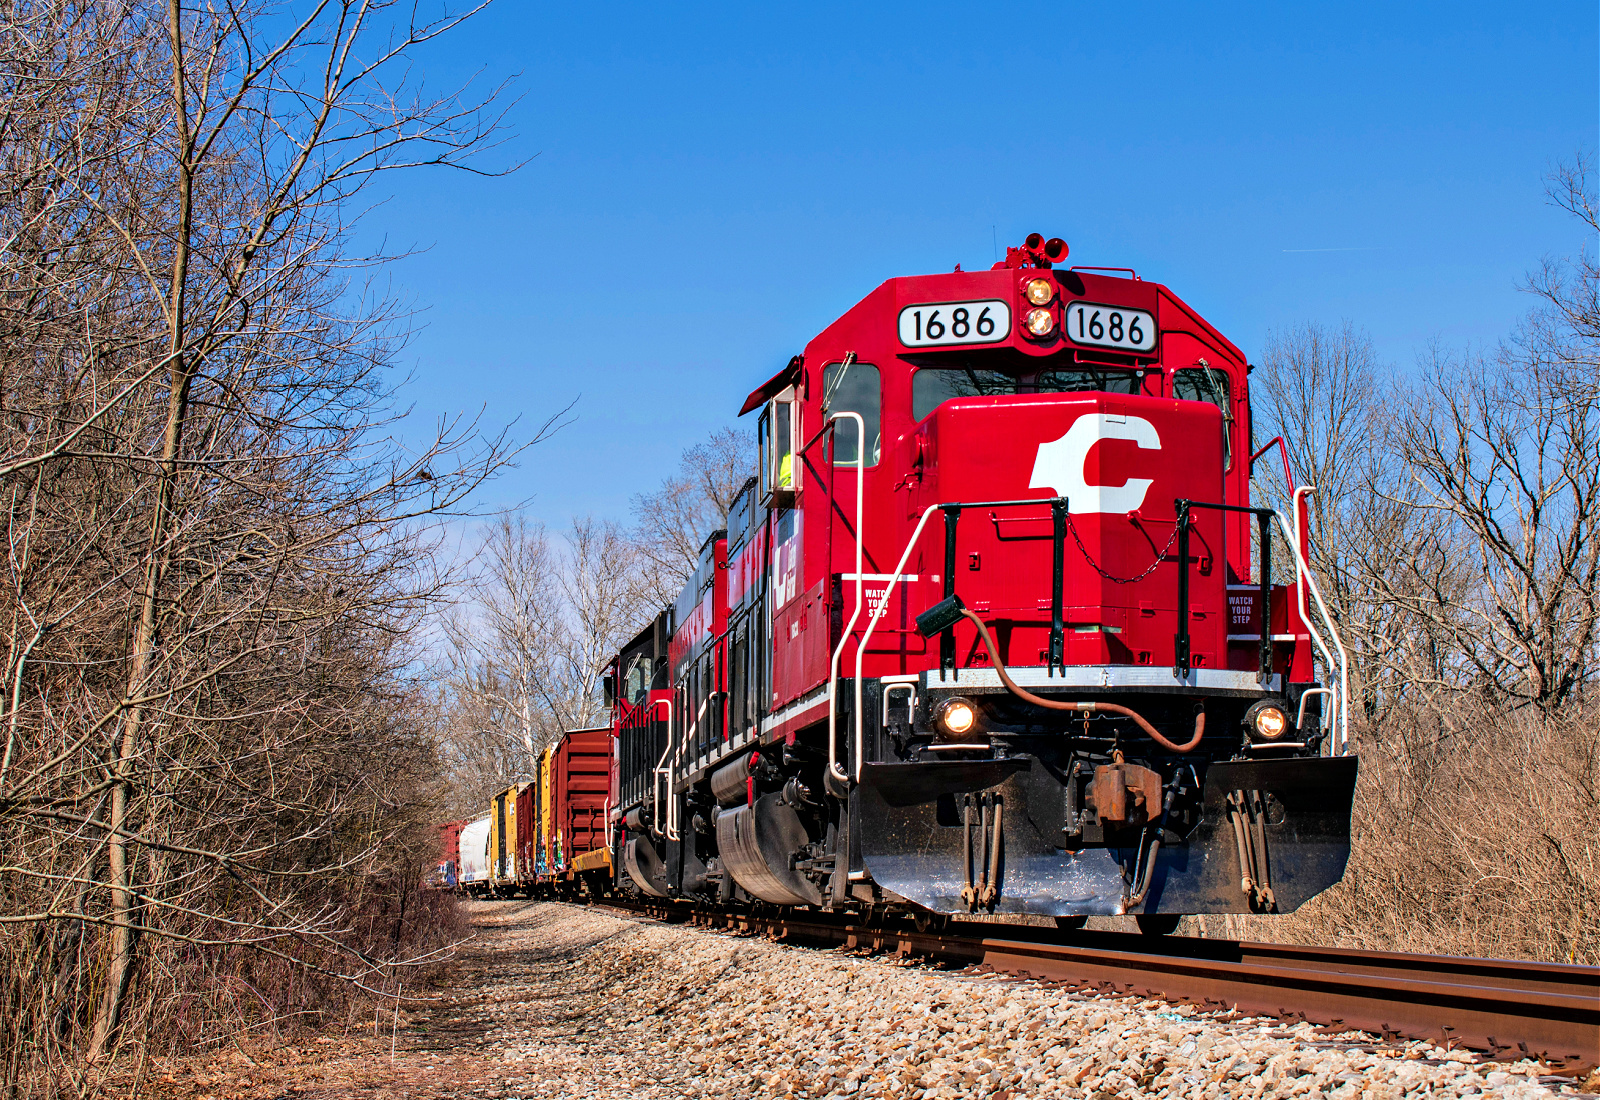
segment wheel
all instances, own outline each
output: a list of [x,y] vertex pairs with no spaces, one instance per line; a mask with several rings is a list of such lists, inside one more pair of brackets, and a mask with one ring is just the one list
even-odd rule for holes
[[1140,914],[1135,917],[1139,929],[1142,934],[1153,936],[1161,936],[1173,934],[1182,918],[1179,914]]
[[1081,930],[1085,928],[1088,917],[1084,915],[1076,915],[1072,916],[1059,916],[1055,917],[1056,926],[1060,929],[1071,930]]

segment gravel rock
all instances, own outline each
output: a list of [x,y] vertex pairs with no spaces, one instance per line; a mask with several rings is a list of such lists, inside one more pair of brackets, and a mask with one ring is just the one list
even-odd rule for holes
[[1519,1099],[1578,1094],[1571,1083],[1546,1077],[1534,1062],[1494,1063],[1422,1042],[1385,1046],[1360,1033],[1331,1037],[1316,1034],[1312,1025],[1221,1015],[1157,1001],[1074,993],[1030,981],[936,970],[897,959],[861,957],[658,923],[600,910],[541,903],[475,903],[482,937],[478,991],[430,1014],[444,1027],[453,1013],[471,1012],[481,1023],[476,1045],[500,1071],[481,1084],[481,1095],[530,1098],[835,1097],[940,1100],[949,1097],[1128,1099],[1142,1097],[1234,1098],[1324,1097],[1367,1100],[1420,1096],[1498,1096]]

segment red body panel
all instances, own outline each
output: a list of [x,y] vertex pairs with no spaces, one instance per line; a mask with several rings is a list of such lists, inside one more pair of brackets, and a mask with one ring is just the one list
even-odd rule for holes
[[538,821],[537,806],[538,783],[529,783],[517,796],[515,808],[516,830],[516,871],[518,879],[531,880],[534,876]]
[[[1087,393],[983,398],[946,402],[919,429],[939,461],[909,494],[912,514],[941,501],[1029,498],[1049,489],[1069,498],[1073,552],[1066,559],[1063,593],[1067,664],[1172,664],[1177,582],[1176,569],[1149,569],[1159,558],[1172,556],[1176,499],[1217,500],[1221,494],[1221,435],[1218,411],[1206,403]],[[1002,658],[1009,666],[1046,664],[1051,605],[1052,548],[1050,507],[970,509],[958,523],[957,592],[996,632]],[[1220,667],[1225,655],[1223,527],[1220,512],[1196,512],[1191,539],[1195,562],[1190,589],[1196,667]],[[920,542],[911,567],[919,576],[912,611],[936,603],[943,593],[943,527],[937,524]],[[957,662],[963,666],[989,663],[971,627],[964,622],[957,631]],[[896,656],[895,634],[916,633],[907,611],[877,629],[888,636],[876,652]],[[1133,438],[1103,438],[1078,431],[1093,422],[1100,429],[1137,430],[1160,445],[1148,448]],[[1066,484],[1038,485],[1041,480],[1066,481],[1074,464],[1099,500],[1084,500]],[[906,671],[899,660],[879,661],[869,675]],[[1115,512],[1082,511],[1085,506],[1119,506]],[[1089,561],[1099,564],[1120,583],[1097,572]]]
[[459,870],[460,862],[459,842],[462,830],[470,823],[470,818],[443,823],[437,826],[439,836],[440,862],[447,861]]
[[606,818],[612,804],[610,790],[613,753],[611,728],[569,731],[564,735],[552,757],[554,772],[552,786],[556,835],[563,869],[576,855],[607,846]]

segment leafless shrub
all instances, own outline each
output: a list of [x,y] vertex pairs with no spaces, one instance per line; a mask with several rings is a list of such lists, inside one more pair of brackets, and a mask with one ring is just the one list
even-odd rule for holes
[[421,95],[405,81],[410,54],[460,20],[413,21],[399,5],[333,0],[295,11],[265,2],[217,7],[0,1],[0,441],[0,624],[7,633],[0,729],[0,1074],[18,1094],[93,1093],[118,1054],[137,1056],[276,1020],[287,1006],[338,1010],[333,990],[394,990],[396,968],[434,951],[440,927],[417,922],[418,874],[428,850],[437,750],[412,638],[446,595],[434,554],[437,529],[510,455],[505,440],[450,423],[419,448],[392,445],[389,364],[406,337],[406,316],[357,281],[374,262],[349,248],[352,203],[379,172],[415,164],[455,165],[492,142],[495,120],[481,101]]
[[1430,706],[1395,714],[1383,735],[1363,739],[1353,854],[1344,881],[1292,916],[1239,918],[1229,922],[1229,935],[1394,950],[1600,964],[1600,838],[1592,827],[1600,808],[1600,752],[1593,715],[1582,711],[1556,719],[1529,708],[1514,710],[1457,699],[1451,707]]

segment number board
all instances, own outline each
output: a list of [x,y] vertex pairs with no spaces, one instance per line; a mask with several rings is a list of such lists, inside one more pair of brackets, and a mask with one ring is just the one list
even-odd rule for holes
[[1154,351],[1157,334],[1154,317],[1146,311],[1081,301],[1072,301],[1066,306],[1065,335],[1075,343],[1127,351],[1146,352]]
[[996,342],[1006,339],[1010,332],[1011,318],[1009,304],[1002,300],[981,300],[977,301],[930,303],[908,306],[901,310],[898,321],[899,340],[904,346],[916,347]]

